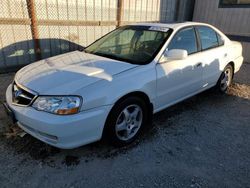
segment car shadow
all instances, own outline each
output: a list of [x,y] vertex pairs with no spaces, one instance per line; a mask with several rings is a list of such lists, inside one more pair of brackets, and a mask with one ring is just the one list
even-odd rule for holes
[[[64,39],[52,38],[44,38],[46,39],[28,40],[22,41],[11,44],[0,49],[0,73],[14,72],[26,65],[32,63],[41,59],[46,59],[46,58],[69,52],[77,50],[81,51],[85,48],[84,47],[80,45],[70,41]],[[35,50],[35,42],[39,43],[40,49]]]

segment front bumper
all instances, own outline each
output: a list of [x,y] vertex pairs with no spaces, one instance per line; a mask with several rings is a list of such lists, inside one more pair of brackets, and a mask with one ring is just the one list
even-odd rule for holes
[[3,104],[4,108],[4,109],[6,113],[11,119],[13,123],[16,123],[17,121],[15,117],[14,113],[10,108],[8,104],[4,102]]
[[26,132],[40,140],[56,147],[65,149],[69,149],[81,146],[101,139],[105,121],[112,106],[105,106],[93,109],[86,111],[79,112],[78,114],[70,115],[62,116],[64,115],[56,115],[40,111],[38,111],[31,107],[25,107],[13,105],[12,103],[11,84],[6,91],[6,101],[10,109],[14,114],[17,121],[18,126],[22,128]]

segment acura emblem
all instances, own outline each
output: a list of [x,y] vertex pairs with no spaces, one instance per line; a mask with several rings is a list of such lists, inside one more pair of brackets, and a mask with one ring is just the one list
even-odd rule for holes
[[22,94],[22,91],[20,90],[15,90],[14,93],[14,97],[17,98]]

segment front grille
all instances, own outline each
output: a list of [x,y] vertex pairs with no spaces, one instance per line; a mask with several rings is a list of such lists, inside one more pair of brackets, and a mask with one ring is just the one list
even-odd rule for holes
[[36,94],[34,92],[30,91],[27,89],[18,85],[14,82],[13,84],[12,91],[12,97],[13,103],[19,105],[26,106],[30,105],[36,96]]

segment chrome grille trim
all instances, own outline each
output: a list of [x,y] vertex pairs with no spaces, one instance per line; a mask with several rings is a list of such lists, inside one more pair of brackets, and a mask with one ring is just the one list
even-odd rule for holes
[[31,101],[33,98],[29,97],[25,95],[21,94],[20,97],[24,98]]
[[[38,93],[35,92],[17,83],[15,79],[12,84],[12,103],[13,105],[22,106],[30,106],[38,96]],[[20,100],[23,100],[21,99],[29,101],[26,103],[28,104],[24,103],[26,104],[19,103]],[[16,91],[20,91],[20,94],[17,96],[19,97],[15,96]],[[17,100],[17,102],[14,101]]]
[[38,95],[38,93],[26,87],[21,85],[21,84],[18,83],[18,81],[14,80],[14,83],[20,88],[34,95]]

